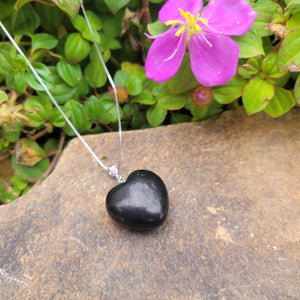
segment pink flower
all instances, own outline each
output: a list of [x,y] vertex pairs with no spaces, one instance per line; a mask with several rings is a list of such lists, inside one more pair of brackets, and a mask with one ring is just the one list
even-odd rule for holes
[[239,46],[229,36],[238,36],[247,33],[256,17],[256,13],[246,0],[211,0],[200,15],[200,11],[203,4],[201,0],[168,0],[161,9],[159,13],[159,20],[167,25],[172,27],[163,34],[153,37],[155,40],[151,46],[145,64],[146,76],[151,79],[158,82],[166,81],[176,74],[180,66],[186,50],[188,50],[190,55],[191,68],[195,76],[199,83],[206,87],[225,84],[231,78],[236,74],[237,65],[239,57]]

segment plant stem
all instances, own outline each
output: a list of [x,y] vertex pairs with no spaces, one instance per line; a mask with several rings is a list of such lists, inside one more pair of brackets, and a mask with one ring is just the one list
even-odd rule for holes
[[5,154],[4,153],[1,157],[0,155],[0,161],[4,160],[9,157],[10,157],[11,153],[9,152]]
[[56,154],[57,152],[57,150],[56,150],[54,151],[53,151],[49,153],[47,153],[47,154],[42,156],[41,158],[44,159],[44,158],[48,158]]
[[53,52],[49,50],[48,49],[48,53],[49,55],[59,59],[63,58],[62,57],[62,56]]
[[35,2],[37,2],[47,6],[51,6],[51,7],[55,6],[55,4],[42,1],[43,0],[35,0]]
[[45,173],[43,175],[42,179],[37,182],[40,183],[40,181],[46,178],[53,170],[56,165],[57,162],[60,156],[61,155],[65,140],[66,135],[64,131],[62,131],[60,138],[60,139],[59,143],[58,148],[54,157],[49,167]]
[[34,135],[29,138],[32,140],[36,140],[41,137],[47,134],[48,132],[48,128],[44,128],[44,129],[40,131]]
[[143,9],[145,20],[146,26],[151,23],[151,19],[149,7],[149,4],[148,0],[143,0]]

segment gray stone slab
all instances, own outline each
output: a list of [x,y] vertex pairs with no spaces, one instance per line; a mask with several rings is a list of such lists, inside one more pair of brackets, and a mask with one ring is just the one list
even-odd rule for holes
[[[182,124],[125,133],[121,170],[122,175],[127,176],[132,170],[144,168],[152,170],[163,178],[169,190],[170,202],[169,216],[162,226],[150,232],[136,232],[125,229],[110,219],[105,210],[105,198],[107,193],[116,183],[105,174],[77,139],[73,139],[66,148],[54,172],[42,183],[34,188],[25,196],[11,204],[0,207],[0,299],[300,299],[300,166],[300,110],[294,110],[279,119],[272,119],[262,113],[248,117],[241,108],[199,123]],[[114,132],[85,138],[100,157],[108,164],[114,164],[117,136]]]

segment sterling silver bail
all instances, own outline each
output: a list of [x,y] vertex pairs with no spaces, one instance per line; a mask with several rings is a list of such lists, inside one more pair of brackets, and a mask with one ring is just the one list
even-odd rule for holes
[[117,180],[118,183],[124,183],[126,181],[124,177],[118,174],[118,169],[116,165],[111,165],[113,166],[108,167],[108,172],[109,170],[108,174]]

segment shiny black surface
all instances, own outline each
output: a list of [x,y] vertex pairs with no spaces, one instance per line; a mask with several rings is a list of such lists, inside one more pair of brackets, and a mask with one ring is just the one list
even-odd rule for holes
[[108,194],[106,200],[106,207],[109,214],[116,221],[130,228],[139,230],[144,229],[150,229],[158,226],[163,223],[167,216],[169,203],[168,194],[165,184],[159,176],[152,172],[147,170],[137,170],[130,174],[125,183],[122,183],[113,188]]

